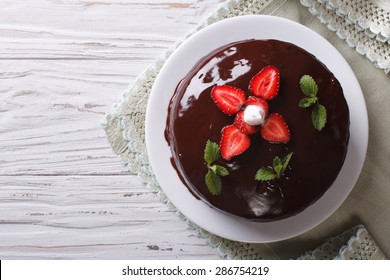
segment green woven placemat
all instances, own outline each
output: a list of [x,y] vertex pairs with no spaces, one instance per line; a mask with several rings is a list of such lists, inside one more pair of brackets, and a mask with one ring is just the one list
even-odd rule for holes
[[[185,216],[181,215],[164,194],[154,176],[148,161],[145,142],[144,123],[147,101],[154,81],[163,64],[173,51],[187,38],[200,29],[219,20],[240,15],[265,14],[272,15],[281,7],[286,4],[287,0],[256,0],[246,1],[232,0],[224,4],[208,18],[180,40],[160,58],[153,63],[124,93],[112,112],[107,117],[104,126],[109,141],[115,153],[119,155],[122,161],[132,173],[136,174],[146,182],[149,187],[153,189],[167,206],[174,211],[192,228],[201,236],[207,240],[211,246],[215,247],[220,257],[231,259],[280,259],[281,257],[268,243],[254,244],[231,241],[212,234],[191,223]],[[332,259],[336,258],[375,259],[384,259],[383,254],[365,228],[359,225],[325,241],[322,245],[311,251],[304,253],[304,249],[297,249],[292,255],[305,259]]]

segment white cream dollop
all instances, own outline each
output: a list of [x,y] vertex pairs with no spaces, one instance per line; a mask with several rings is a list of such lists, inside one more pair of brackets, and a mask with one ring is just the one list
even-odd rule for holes
[[265,119],[265,113],[264,109],[260,106],[256,105],[249,105],[244,109],[244,113],[243,118],[244,122],[250,125],[261,125],[264,123]]

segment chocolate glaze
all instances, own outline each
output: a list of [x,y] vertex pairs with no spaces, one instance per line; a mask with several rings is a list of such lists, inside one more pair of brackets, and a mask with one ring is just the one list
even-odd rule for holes
[[[247,40],[228,45],[214,51],[200,60],[190,72],[180,82],[171,100],[168,115],[165,136],[172,150],[172,163],[183,182],[194,195],[221,211],[245,218],[265,222],[284,218],[298,213],[319,199],[335,180],[345,160],[349,137],[349,110],[340,84],[331,72],[311,54],[292,44],[275,40]],[[230,175],[222,178],[222,193],[214,197],[208,190],[204,180],[207,169],[203,159],[205,145],[208,140],[219,143],[222,127],[233,123],[234,117],[226,115],[219,110],[211,98],[210,93],[213,86],[217,84],[226,84],[243,89],[249,96],[250,92],[248,88],[250,79],[266,65],[274,65],[279,69],[281,81],[278,96],[269,102],[270,113],[277,112],[283,115],[291,133],[291,140],[286,144],[272,144],[262,139],[258,133],[251,136],[251,146],[246,152],[227,161],[221,158],[218,163],[228,167]],[[328,116],[325,128],[320,132],[314,129],[311,119],[311,110],[298,107],[298,103],[304,96],[299,87],[299,80],[305,74],[309,74],[315,79],[319,87],[318,96],[321,104],[326,107]],[[282,158],[290,152],[294,152],[289,166],[280,179],[264,183],[253,180],[259,167],[272,165],[273,158],[277,155]]]

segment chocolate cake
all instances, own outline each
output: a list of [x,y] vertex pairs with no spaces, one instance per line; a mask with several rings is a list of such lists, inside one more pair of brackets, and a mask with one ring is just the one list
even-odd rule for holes
[[[347,152],[349,136],[349,111],[340,83],[327,67],[314,56],[303,49],[290,43],[274,40],[245,40],[221,47],[201,59],[178,84],[170,103],[166,125],[165,137],[172,151],[171,161],[183,183],[195,197],[204,201],[214,208],[232,215],[261,222],[273,221],[295,215],[311,205],[323,195],[336,179],[343,165]],[[224,86],[245,92],[245,102],[254,94],[251,86],[262,69],[277,69],[277,95],[266,99],[267,108],[266,119],[259,125],[253,127],[253,133],[238,134],[248,141],[244,149],[236,154],[224,155],[222,133],[228,134],[227,126],[236,131],[238,113],[227,113],[222,111],[212,92]],[[213,173],[219,175],[222,189],[217,193],[211,191],[206,178],[211,166],[205,160],[205,148],[208,141],[220,146],[222,155],[213,164],[223,167],[225,171],[220,174],[214,169]],[[270,118],[276,115],[281,118],[286,125],[284,138],[279,141],[268,139],[263,130]],[[264,180],[255,177],[262,168],[275,173],[275,158],[285,160],[290,157],[281,174]],[[319,129],[314,126],[312,106],[316,101],[326,109],[326,124]],[[310,75],[318,88],[316,99],[309,100],[310,96],[304,93],[300,81],[304,75]],[[241,102],[239,111],[243,111],[247,105]],[[310,104],[299,106],[305,98]]]

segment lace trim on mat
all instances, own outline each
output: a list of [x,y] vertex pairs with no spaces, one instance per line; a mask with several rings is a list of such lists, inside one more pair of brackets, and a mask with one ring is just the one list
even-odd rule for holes
[[306,253],[297,259],[301,260],[341,260],[383,260],[387,259],[363,225],[358,225],[340,234],[325,241],[322,245],[311,251],[306,252]]
[[[390,4],[382,4],[380,7],[369,1],[363,0],[357,0],[353,1],[347,0],[300,0],[301,4],[308,8],[311,13],[316,16],[331,30],[335,32],[340,38],[345,40],[350,47],[355,48],[357,52],[367,57],[378,68],[383,69],[387,75],[390,71]],[[379,5],[382,1],[376,1]]]

